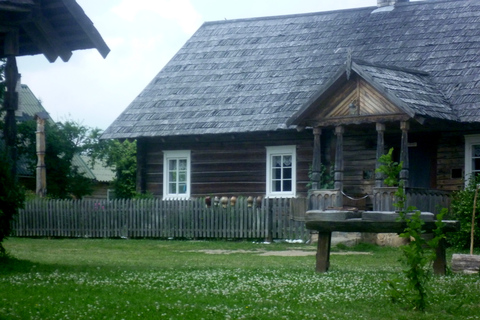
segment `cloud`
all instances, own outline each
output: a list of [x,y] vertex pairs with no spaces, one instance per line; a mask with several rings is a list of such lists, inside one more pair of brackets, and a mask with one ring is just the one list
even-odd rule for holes
[[123,0],[121,3],[112,9],[113,12],[123,19],[129,22],[137,22],[142,18],[153,19],[157,18],[173,21],[179,25],[185,33],[190,34],[196,31],[201,22],[201,16],[195,9],[189,0]]

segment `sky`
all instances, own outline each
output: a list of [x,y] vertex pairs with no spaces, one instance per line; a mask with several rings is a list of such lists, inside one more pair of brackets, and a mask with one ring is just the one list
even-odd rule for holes
[[67,64],[60,59],[50,64],[43,55],[20,57],[17,61],[22,83],[28,85],[55,121],[73,120],[87,127],[105,129],[122,113],[135,98],[204,22],[212,21],[325,11],[359,7],[376,6],[377,0],[76,0],[92,21],[111,50],[105,60],[95,49],[75,51]]

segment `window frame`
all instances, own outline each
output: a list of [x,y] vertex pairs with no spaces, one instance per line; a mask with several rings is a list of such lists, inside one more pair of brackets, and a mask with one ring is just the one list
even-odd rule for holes
[[[163,160],[164,160],[163,171],[163,199],[166,200],[189,199],[191,196],[191,150],[176,150],[174,151],[163,151],[164,155]],[[187,159],[186,178],[186,193],[169,193],[169,186],[170,182],[169,177],[169,160],[179,160],[182,159]],[[178,182],[176,182],[177,186],[178,188]]]
[[[291,198],[296,197],[297,171],[296,145],[285,145],[283,146],[270,146],[266,147],[266,198]],[[280,192],[272,190],[272,179],[273,181],[272,172],[273,156],[283,156],[288,155],[292,156],[292,174],[291,179],[292,191],[280,191]]]
[[[468,185],[468,182],[473,172],[472,163],[472,159],[473,155],[472,148],[475,145],[480,145],[480,134],[474,134],[472,135],[465,135],[465,160],[464,173],[465,185]],[[480,173],[480,169],[478,172]]]

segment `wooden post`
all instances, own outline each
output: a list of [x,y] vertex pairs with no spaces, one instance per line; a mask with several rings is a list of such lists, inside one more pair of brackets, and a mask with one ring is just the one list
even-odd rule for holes
[[338,126],[335,128],[336,142],[335,167],[334,172],[334,188],[338,190],[340,194],[337,196],[336,207],[343,207],[343,199],[342,195],[343,187],[344,170],[343,155],[343,142],[344,126]]
[[[376,123],[377,139],[376,160],[376,168],[374,169],[378,169],[381,165],[379,161],[380,157],[384,154],[384,140],[385,124],[381,123]],[[383,187],[383,182],[384,178],[382,173],[378,172],[375,172],[375,187],[379,188]]]
[[137,159],[137,183],[136,188],[138,192],[143,194],[146,193],[147,189],[146,177],[147,177],[146,171],[147,163],[147,155],[146,157],[147,149],[147,143],[145,139],[139,138],[137,141],[137,151],[136,155]]
[[408,137],[409,123],[405,121],[402,121],[400,127],[402,132],[401,141],[401,147],[400,160],[403,164],[402,169],[400,173],[400,181],[404,181],[403,182],[404,187],[408,187],[409,173],[409,164],[408,141]]
[[16,177],[16,168],[17,152],[16,143],[17,129],[15,116],[15,112],[18,108],[18,98],[17,85],[19,77],[17,65],[15,56],[8,56],[6,60],[5,71],[5,78],[6,86],[4,104],[4,108],[6,112],[4,127],[4,136],[7,154],[8,158],[11,163],[12,176]]
[[321,137],[322,129],[318,127],[314,127],[313,129],[314,139],[313,160],[312,167],[312,174],[311,178],[312,182],[312,190],[316,190],[320,189],[321,173]]
[[36,194],[40,197],[46,197],[46,176],[45,153],[46,149],[45,136],[45,120],[47,119],[47,115],[42,112],[37,114],[35,118],[37,122],[36,141],[37,166],[36,171]]
[[327,272],[330,264],[329,260],[331,243],[331,232],[319,232],[318,237],[317,249],[316,258],[316,272]]
[[470,251],[470,255],[473,255],[474,241],[475,222],[475,220],[477,201],[478,191],[480,187],[477,183],[475,191],[473,208],[471,226],[471,234]]
[[436,258],[433,264],[434,274],[437,275],[445,275],[446,273],[446,268],[447,264],[446,259],[446,243],[445,239],[441,239],[436,250]]

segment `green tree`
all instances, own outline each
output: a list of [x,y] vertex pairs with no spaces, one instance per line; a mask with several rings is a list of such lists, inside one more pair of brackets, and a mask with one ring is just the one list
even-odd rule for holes
[[[75,154],[80,154],[83,150],[83,142],[88,132],[88,128],[72,121],[66,121],[57,123],[46,122],[45,127],[45,133],[46,147],[45,160],[47,179],[47,196],[53,198],[65,199],[74,197],[79,199],[87,195],[92,193],[92,181],[79,171],[79,168],[71,162]],[[23,157],[28,164],[30,171],[35,172],[37,160],[35,141],[36,121],[30,120],[18,124],[18,146],[19,156]]]
[[132,141],[125,140],[121,142],[117,140],[106,140],[100,139],[102,132],[99,128],[95,130],[92,130],[86,140],[85,147],[85,151],[92,161],[91,165],[94,165],[96,158],[102,161],[108,166],[112,167],[115,173],[115,177],[113,184],[116,198],[124,199],[128,199],[142,196],[136,192],[136,173],[137,169],[136,152],[136,140]]

